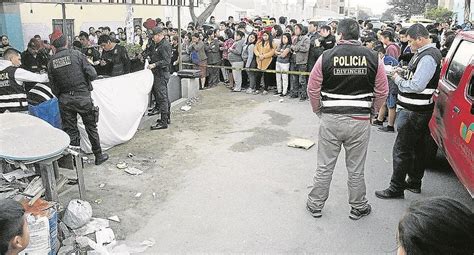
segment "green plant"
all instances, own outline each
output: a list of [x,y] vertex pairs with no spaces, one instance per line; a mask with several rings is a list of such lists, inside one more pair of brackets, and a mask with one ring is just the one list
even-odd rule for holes
[[128,43],[124,41],[123,41],[118,44],[122,46],[126,49],[129,56],[132,59],[136,58],[139,55],[143,52],[143,50],[139,44]]
[[437,8],[432,8],[428,9],[425,13],[425,17],[429,19],[435,20],[438,22],[443,22],[447,20],[453,16],[455,14],[454,13],[446,8],[442,7],[435,7]]

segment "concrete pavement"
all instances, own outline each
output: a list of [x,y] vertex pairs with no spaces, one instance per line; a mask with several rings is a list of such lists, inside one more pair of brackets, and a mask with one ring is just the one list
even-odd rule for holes
[[[128,233],[127,240],[141,241],[153,237],[157,242],[153,247],[147,250],[147,254],[166,253],[210,252],[227,253],[243,252],[248,253],[264,252],[269,253],[324,253],[393,254],[396,249],[396,232],[397,222],[411,201],[428,197],[444,195],[459,199],[473,208],[472,200],[451,171],[428,171],[425,176],[422,193],[418,195],[407,192],[404,200],[385,201],[375,198],[373,191],[387,187],[391,172],[391,153],[395,134],[381,133],[372,128],[366,171],[367,196],[373,207],[373,214],[358,221],[353,221],[348,218],[350,208],[347,201],[347,173],[341,152],[333,177],[329,198],[320,219],[313,219],[305,209],[306,196],[312,183],[312,178],[316,164],[316,145],[308,151],[286,147],[289,138],[300,137],[317,141],[318,119],[312,112],[308,103],[285,98],[283,103],[278,102],[279,98],[271,96],[249,95],[242,93],[227,93],[226,88],[220,87],[202,92],[201,104],[194,106],[181,121],[185,124],[187,120],[197,119],[214,125],[194,130],[192,144],[185,128],[174,136],[175,146],[191,146],[189,154],[193,161],[186,165],[180,180],[168,194],[165,200],[157,205],[136,223],[143,226],[133,234]],[[189,161],[185,152],[175,160]],[[196,127],[194,122],[190,121],[189,125]],[[160,171],[174,171],[168,168]]]

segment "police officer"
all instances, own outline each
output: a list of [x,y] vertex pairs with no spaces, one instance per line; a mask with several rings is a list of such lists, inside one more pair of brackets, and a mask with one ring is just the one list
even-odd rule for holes
[[20,68],[21,62],[21,57],[20,52],[13,48],[9,48],[5,50],[3,58],[0,58],[0,113],[9,112],[28,112],[28,104],[27,95],[24,86],[24,82],[41,83],[46,83],[49,81],[46,73],[40,74],[33,73],[22,68]]
[[170,121],[170,104],[168,94],[167,84],[170,77],[170,68],[172,53],[172,48],[170,44],[165,38],[162,28],[156,26],[152,31],[154,46],[151,56],[151,60],[148,69],[152,70],[154,76],[153,93],[156,100],[157,108],[159,108],[161,113],[161,119],[157,120],[157,124],[151,126],[151,130],[166,129]]
[[429,32],[422,24],[414,24],[407,31],[407,38],[411,48],[415,53],[408,65],[408,70],[403,77],[399,73],[394,73],[392,77],[399,90],[397,98],[397,103],[400,110],[397,115],[397,137],[393,149],[393,172],[388,189],[374,192],[376,196],[381,199],[404,198],[404,189],[408,190],[414,193],[420,193],[422,179],[429,155],[430,146],[433,142],[430,136],[428,124],[431,118],[434,107],[432,97],[437,87],[440,74],[442,54],[431,41]]
[[95,70],[90,64],[81,52],[67,48],[68,44],[67,38],[57,29],[50,37],[51,43],[56,49],[56,53],[50,60],[48,64],[48,74],[53,92],[58,97],[63,129],[70,137],[71,141],[71,146],[80,146],[80,136],[77,124],[77,114],[81,116],[92,147],[92,150],[95,156],[95,164],[100,165],[108,159],[107,153],[102,153],[99,136],[97,128],[98,114],[98,108],[94,107],[91,96],[92,87],[91,82],[98,76]]
[[339,22],[337,32],[342,38],[334,48],[324,52],[315,65],[310,76],[308,86],[308,93],[313,110],[320,118],[318,149],[317,169],[313,179],[314,183],[313,188],[308,196],[307,208],[313,217],[317,218],[322,216],[321,211],[329,195],[329,189],[333,171],[342,145],[345,149],[346,166],[348,171],[349,202],[351,209],[349,216],[352,220],[357,220],[371,213],[371,207],[366,198],[366,189],[364,177],[364,167],[370,135],[370,114],[377,112],[387,97],[388,91],[388,83],[384,68],[384,63],[378,59],[377,53],[362,46],[359,40],[359,26],[356,20],[345,19]]
[[[21,54],[22,66],[20,66],[24,69],[34,73],[46,73],[47,69],[48,60],[48,56],[45,51],[41,50],[42,46],[42,42],[36,38],[32,38],[29,42],[25,51]],[[26,92],[30,91],[36,83],[32,82],[25,82],[25,88]]]
[[317,60],[322,53],[324,48],[320,47],[319,40],[320,36],[318,33],[318,25],[316,21],[311,21],[310,23],[309,21],[308,32],[309,30],[308,36],[310,39],[310,45],[308,57],[307,72],[311,72]]
[[123,46],[119,45],[114,41],[112,39],[109,35],[101,35],[98,40],[98,44],[103,48],[100,64],[105,70],[103,74],[110,76],[117,76],[129,73],[131,68],[131,63],[126,50]]
[[96,67],[100,64],[100,54],[99,50],[95,47],[92,46],[90,41],[89,36],[86,32],[81,32],[79,35],[79,41],[81,42],[82,48],[82,52],[87,58],[90,63],[97,69]]

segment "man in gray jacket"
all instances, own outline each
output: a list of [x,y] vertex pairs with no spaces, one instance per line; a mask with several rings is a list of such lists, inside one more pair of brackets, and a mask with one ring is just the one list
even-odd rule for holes
[[[221,60],[220,47],[222,43],[216,36],[217,30],[210,30],[207,32],[208,38],[205,45],[205,50],[208,57],[207,61],[208,65],[214,65],[219,66]],[[213,87],[218,85],[219,81],[219,73],[220,69],[218,68],[208,67],[208,72],[207,77],[208,87]]]
[[[295,29],[295,35],[297,35],[297,39],[291,47],[291,51],[295,59],[295,71],[306,72],[307,68],[308,57],[310,45],[310,39],[305,33],[305,27],[301,24],[296,24]],[[307,77],[303,75],[295,75],[293,81],[294,79],[294,84],[292,84],[292,92],[290,93],[292,98],[295,98],[299,97],[301,102],[307,100],[307,91],[306,93],[307,85]]]

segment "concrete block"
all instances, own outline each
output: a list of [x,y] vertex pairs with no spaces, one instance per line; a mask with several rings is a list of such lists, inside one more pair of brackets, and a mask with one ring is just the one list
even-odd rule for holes
[[199,79],[195,78],[182,78],[181,81],[182,93],[182,97],[185,98],[192,98],[198,96],[199,90]]
[[174,74],[172,75],[171,75],[169,80],[168,83],[168,95],[170,102],[174,102],[181,98],[182,96],[182,92],[181,83],[180,80],[182,79],[175,74]]

